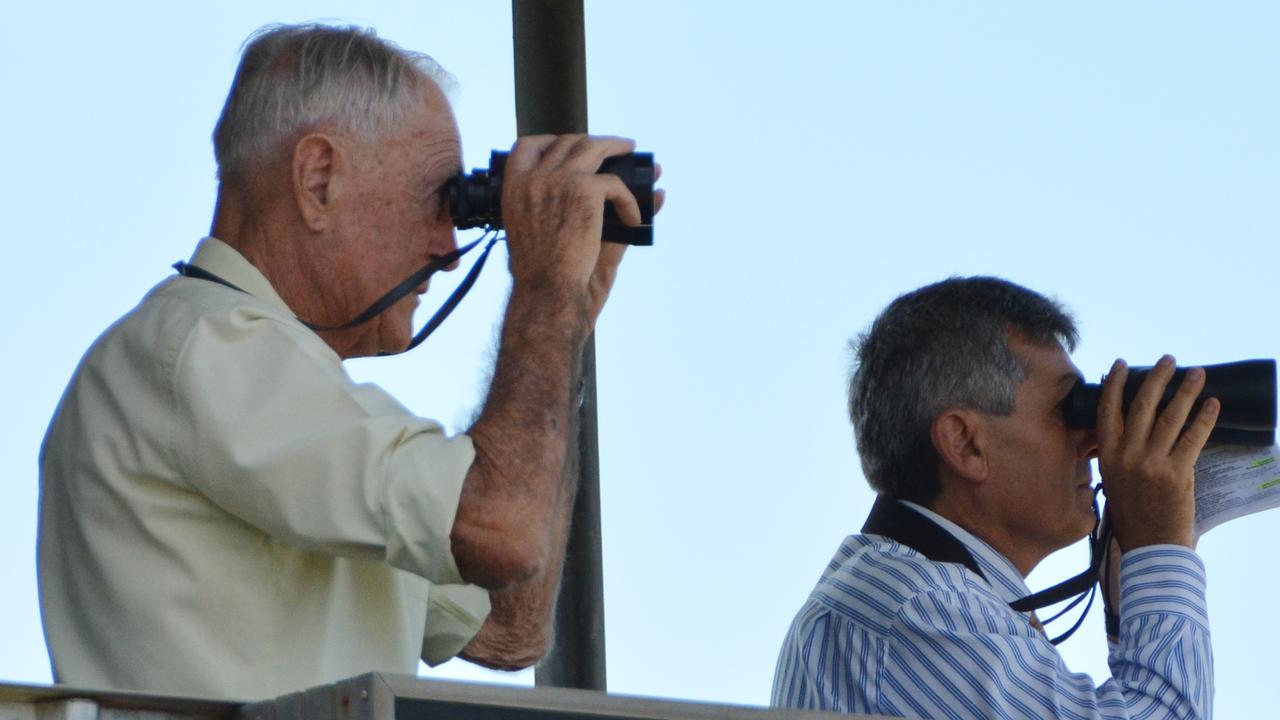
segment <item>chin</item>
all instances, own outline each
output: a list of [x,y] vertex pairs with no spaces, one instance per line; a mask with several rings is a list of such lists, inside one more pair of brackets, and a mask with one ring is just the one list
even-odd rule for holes
[[1097,522],[1097,517],[1093,514],[1092,504],[1089,509],[1082,514],[1081,523],[1081,528],[1078,535],[1079,539],[1085,537],[1092,533]]
[[405,351],[411,342],[414,335],[410,317],[402,322],[398,322],[393,326],[384,326],[384,332],[379,339],[379,354],[393,354]]
[[408,347],[412,338],[398,338],[388,342],[384,342],[374,355],[387,355],[403,353]]

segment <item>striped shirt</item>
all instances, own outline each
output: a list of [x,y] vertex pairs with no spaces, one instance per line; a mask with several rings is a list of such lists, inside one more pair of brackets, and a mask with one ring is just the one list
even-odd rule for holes
[[1205,571],[1199,556],[1182,546],[1162,545],[1134,549],[1121,562],[1120,635],[1108,658],[1113,676],[1097,688],[1087,674],[1069,672],[1056,648],[1031,624],[1029,615],[1012,611],[1007,603],[1030,593],[1017,569],[994,548],[937,514],[913,505],[956,537],[971,552],[987,580],[958,564],[932,562],[916,551],[879,535],[854,535],[845,540],[793,622],[779,655],[772,696],[773,706],[922,718],[1208,718],[1212,716],[1213,668],[1205,596]]

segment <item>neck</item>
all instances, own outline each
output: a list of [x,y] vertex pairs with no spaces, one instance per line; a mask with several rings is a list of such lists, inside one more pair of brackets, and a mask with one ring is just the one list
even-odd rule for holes
[[1019,537],[1007,524],[1003,523],[1001,509],[990,507],[981,498],[971,493],[948,492],[945,482],[944,490],[929,508],[934,512],[959,526],[993,547],[1010,561],[1024,578],[1052,551],[1029,545],[1026,538]]
[[[352,312],[328,289],[334,284],[326,280],[332,275],[323,255],[313,250],[325,246],[325,238],[317,236],[299,223],[290,220],[289,208],[267,201],[259,207],[245,201],[241,193],[220,186],[210,233],[236,250],[261,272],[295,315],[303,321],[324,325],[339,325],[350,320],[358,310]],[[319,336],[343,359],[362,354],[358,349],[364,342],[369,328],[362,326],[350,330],[317,332]]]

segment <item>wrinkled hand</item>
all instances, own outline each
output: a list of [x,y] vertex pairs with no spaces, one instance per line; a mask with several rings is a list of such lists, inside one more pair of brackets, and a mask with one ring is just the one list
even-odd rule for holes
[[1205,401],[1190,427],[1186,426],[1188,416],[1206,381],[1203,369],[1190,369],[1167,407],[1157,415],[1158,404],[1176,368],[1173,358],[1165,355],[1149,373],[1132,402],[1127,416],[1122,415],[1123,391],[1129,368],[1118,359],[1104,383],[1098,411],[1099,467],[1118,546],[1124,551],[1155,544],[1195,545],[1194,465],[1217,419],[1220,404],[1213,397]]
[[608,257],[601,258],[603,211],[606,201],[611,202],[624,223],[637,226],[642,220],[637,202],[621,179],[611,174],[596,174],[605,157],[632,152],[636,144],[629,139],[580,135],[540,135],[520,138],[513,148],[506,164],[502,203],[513,280],[516,285],[541,285],[585,293],[591,286],[610,285],[622,253],[609,252]]

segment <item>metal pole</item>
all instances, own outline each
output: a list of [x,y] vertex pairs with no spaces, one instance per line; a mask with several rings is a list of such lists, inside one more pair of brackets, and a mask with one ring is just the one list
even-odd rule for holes
[[[579,482],[555,617],[556,632],[553,647],[535,671],[535,684],[606,691],[605,652],[594,339],[587,339],[583,360],[584,402],[580,411],[578,453]],[[582,0],[512,0],[512,12],[517,129],[519,135],[587,133],[585,43]]]

